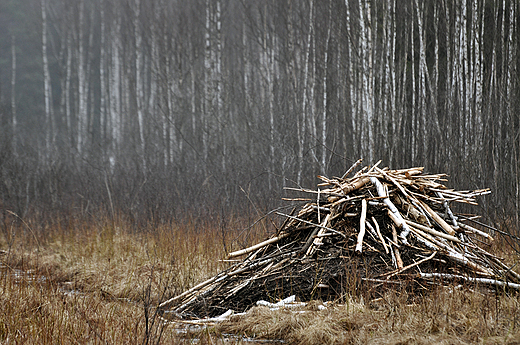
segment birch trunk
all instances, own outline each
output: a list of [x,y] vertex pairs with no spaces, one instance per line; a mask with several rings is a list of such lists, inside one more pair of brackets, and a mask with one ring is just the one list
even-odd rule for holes
[[470,106],[471,98],[473,94],[472,87],[472,76],[473,70],[471,67],[471,62],[468,58],[470,53],[468,45],[469,37],[470,34],[467,29],[467,10],[466,1],[462,1],[461,14],[461,44],[462,48],[461,57],[462,61],[461,68],[461,80],[464,86],[461,91],[463,91],[463,106],[461,110],[462,120],[464,124],[464,131],[461,133],[464,138],[464,151],[465,159],[468,155],[468,151],[471,146],[469,135],[473,129],[471,125],[472,114],[472,110]]
[[359,0],[359,6],[360,16],[359,20],[360,26],[360,53],[362,61],[361,63],[362,83],[362,109],[364,128],[361,133],[366,133],[366,137],[362,136],[361,140],[364,145],[366,154],[370,163],[373,159],[374,140],[373,133],[373,75],[372,68],[373,58],[371,22],[371,12],[370,3]]
[[219,125],[220,139],[222,147],[221,158],[222,171],[226,171],[227,147],[227,140],[224,115],[223,102],[222,62],[222,37],[221,6],[221,0],[216,0],[216,11],[215,15],[216,33],[216,50],[214,54],[215,56],[215,71],[213,71],[215,87],[215,100],[216,104],[215,108],[217,113],[217,118]]
[[122,140],[122,129],[121,112],[122,102],[121,98],[122,82],[122,78],[121,73],[122,69],[120,56],[121,52],[121,40],[120,35],[121,25],[120,18],[118,18],[116,13],[116,18],[114,18],[110,34],[111,40],[111,62],[109,86],[110,102],[110,124],[111,142],[109,152],[109,159],[112,171],[115,166],[116,159]]
[[78,103],[77,126],[77,142],[76,148],[79,155],[82,155],[86,143],[87,125],[87,94],[86,81],[85,60],[84,37],[84,18],[85,4],[84,0],[81,0],[79,7],[79,21],[77,50],[78,62]]
[[411,70],[411,110],[410,108],[411,116],[411,121],[410,128],[412,129],[412,133],[416,133],[410,136],[411,142],[410,150],[411,156],[411,161],[417,161],[417,133],[421,133],[418,131],[417,120],[416,93],[417,93],[416,79],[415,58],[415,26],[413,20],[410,24],[410,38]]
[[209,153],[208,131],[210,131],[208,118],[212,110],[211,83],[212,79],[211,66],[211,25],[210,27],[211,20],[210,13],[211,15],[210,5],[210,1],[206,0],[205,36],[204,65],[204,95],[203,97],[204,107],[202,123],[203,123],[202,134],[203,156],[204,162],[207,164]]
[[151,118],[158,118],[157,111],[159,107],[157,103],[159,102],[159,97],[157,97],[158,90],[159,76],[161,63],[159,55],[159,41],[160,33],[158,28],[158,24],[160,20],[159,9],[160,11],[160,4],[156,3],[153,8],[153,19],[150,28],[150,39],[151,51],[149,73],[150,73],[149,82],[148,114],[149,114]]
[[302,111],[299,131],[298,136],[298,141],[299,145],[298,150],[298,174],[297,181],[299,185],[301,182],[301,178],[303,170],[303,155],[305,143],[306,131],[305,129],[308,122],[307,101],[308,97],[307,92],[308,94],[309,67],[312,33],[313,35],[313,22],[312,17],[314,0],[310,0],[309,19],[309,27],[307,37],[307,41],[305,57],[304,80],[302,94]]
[[71,89],[72,67],[72,57],[73,53],[72,40],[72,34],[70,31],[67,35],[67,45],[66,74],[65,78],[64,99],[64,106],[66,122],[67,136],[67,141],[72,149],[73,146],[72,132],[71,113]]
[[11,37],[11,105],[12,127],[12,146],[13,152],[16,157],[17,153],[17,131],[18,131],[17,127],[16,98],[16,69],[17,71],[16,62],[16,41],[14,33]]
[[[264,16],[263,25],[264,32],[263,39],[263,51],[262,56],[264,56],[264,63],[263,63],[266,73],[268,106],[269,122],[269,150],[268,179],[268,188],[272,190],[272,181],[275,165],[275,138],[274,136],[275,132],[274,117],[273,80],[273,67],[274,63],[273,58],[273,47],[272,42],[268,45],[269,38],[267,22],[267,16]],[[267,2],[264,6],[265,13],[268,13]]]
[[103,144],[106,142],[107,137],[106,133],[107,117],[107,98],[108,94],[107,90],[106,71],[106,35],[105,12],[105,0],[100,0],[100,60],[99,64],[100,82],[100,132],[101,140]]
[[415,0],[415,4],[418,26],[419,48],[419,52],[420,56],[419,61],[419,79],[420,83],[419,90],[419,106],[420,116],[419,120],[422,145],[422,154],[421,161],[426,163],[427,157],[426,157],[428,145],[427,123],[426,106],[425,102],[426,100],[426,75],[427,71],[426,60],[426,50],[424,40],[425,34],[423,24],[424,2],[422,8],[419,7],[418,0]]
[[143,61],[142,52],[142,39],[140,25],[139,26],[140,18],[140,0],[135,0],[134,5],[135,6],[133,23],[134,27],[135,45],[136,54],[135,57],[135,77],[136,99],[138,122],[139,139],[141,160],[143,172],[146,172],[145,146],[144,125],[144,96],[142,76],[142,65]]
[[[354,104],[358,103],[356,98],[357,94],[355,91],[354,76],[355,78],[354,65],[353,51],[352,47],[353,43],[351,40],[348,44],[348,82],[348,86],[350,97],[350,117],[352,132],[354,132],[349,134],[352,138],[357,131],[356,115],[356,109]],[[352,32],[353,25],[348,0],[345,0],[346,8],[346,19],[349,30]],[[352,140],[352,151],[359,154],[359,149],[357,140]],[[346,146],[347,140],[347,131],[345,131],[343,139]],[[347,155],[347,149],[345,146],[345,155]]]
[[483,141],[482,143],[483,135],[482,137],[483,123],[483,77],[484,73],[483,52],[481,48],[481,40],[484,36],[485,20],[484,22],[485,10],[485,6],[482,5],[481,16],[478,15],[479,2],[478,0],[474,0],[473,5],[473,20],[480,23],[480,29],[477,24],[475,24],[474,37],[474,45],[475,71],[474,75],[475,91],[475,109],[474,113],[475,119],[475,125],[474,127],[477,134],[476,139],[475,147],[482,147]]
[[54,127],[52,109],[52,98],[51,79],[49,70],[49,66],[47,48],[47,15],[46,0],[41,0],[42,29],[42,55],[43,65],[44,87],[45,115],[45,144],[46,150],[45,155],[48,159],[52,146],[52,141],[54,137],[54,132],[53,134]]
[[327,84],[328,62],[328,57],[329,43],[331,34],[332,8],[332,0],[328,4],[329,9],[328,22],[327,32],[327,36],[325,44],[325,48],[323,64],[324,68],[323,77],[323,103],[322,105],[323,109],[322,113],[321,140],[322,144],[321,167],[321,173],[326,175],[327,165],[326,167],[327,152],[326,148],[327,142]]

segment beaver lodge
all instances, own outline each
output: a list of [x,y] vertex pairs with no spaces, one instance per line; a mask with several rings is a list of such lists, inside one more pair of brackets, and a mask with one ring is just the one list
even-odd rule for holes
[[423,174],[423,167],[395,170],[375,166],[362,168],[349,177],[359,166],[361,159],[341,177],[330,178],[319,176],[321,182],[316,190],[289,188],[307,194],[308,198],[296,198],[291,200],[308,201],[288,214],[275,212],[285,219],[274,236],[256,245],[228,254],[228,259],[237,260],[227,270],[162,303],[159,307],[183,318],[196,318],[219,315],[227,310],[244,311],[260,300],[276,301],[295,294],[302,302],[317,299],[339,300],[361,288],[376,292],[391,288],[413,289],[416,294],[429,289],[434,285],[445,285],[455,282],[479,285],[497,289],[520,289],[520,275],[505,265],[502,260],[484,249],[493,239],[489,232],[498,231],[479,221],[477,216],[454,213],[450,207],[454,203],[477,204],[476,197],[490,193],[489,189],[470,191],[456,191],[445,186],[446,174]]

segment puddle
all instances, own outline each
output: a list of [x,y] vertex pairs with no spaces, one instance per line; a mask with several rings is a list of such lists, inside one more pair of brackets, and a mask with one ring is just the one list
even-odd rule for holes
[[0,263],[0,276],[8,274],[13,278],[15,283],[18,284],[23,282],[28,283],[37,283],[42,284],[46,282],[47,278],[44,276],[38,275],[35,270],[29,270],[25,271],[18,269],[14,269],[4,265]]

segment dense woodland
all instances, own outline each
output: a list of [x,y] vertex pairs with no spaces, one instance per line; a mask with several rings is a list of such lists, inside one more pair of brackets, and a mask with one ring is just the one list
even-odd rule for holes
[[123,213],[138,221],[161,221],[188,214],[196,217],[215,213],[264,211],[279,204],[287,186],[315,186],[317,174],[341,175],[361,156],[367,165],[381,159],[382,165],[397,168],[424,166],[426,171],[449,173],[451,185],[459,189],[492,188],[493,194],[481,200],[480,212],[496,221],[518,227],[520,207],[520,63],[519,36],[520,2],[512,0],[385,0],[189,0],[1,0],[0,7],[0,208],[24,217],[37,216],[50,220],[54,214],[92,214],[106,209],[107,214]]

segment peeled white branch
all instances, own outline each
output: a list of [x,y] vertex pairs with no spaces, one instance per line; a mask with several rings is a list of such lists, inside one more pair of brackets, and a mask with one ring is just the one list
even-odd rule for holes
[[455,230],[434,211],[424,202],[420,200],[419,201],[420,203],[423,208],[432,218],[436,222],[449,234],[451,235],[455,235]]
[[410,231],[409,227],[404,220],[396,207],[390,200],[386,194],[383,186],[380,182],[376,177],[370,177],[370,180],[375,187],[380,197],[384,197],[383,202],[388,206],[389,210],[393,216],[392,218],[398,227],[403,228],[400,234],[401,240],[402,238],[403,243],[408,244],[407,237]]
[[499,280],[486,278],[468,277],[457,275],[437,273],[420,273],[421,278],[427,278],[450,279],[459,279],[474,283],[480,283],[489,284],[497,286],[513,288],[520,291],[520,284],[513,283]]
[[267,240],[250,247],[237,251],[228,254],[227,257],[228,259],[246,254],[247,254],[270,244],[275,243],[289,235],[289,233],[285,233]]
[[454,242],[461,243],[460,239],[454,236],[443,233],[435,230],[431,228],[408,220],[405,220],[407,224],[411,226],[427,232],[431,234]]
[[366,199],[362,199],[362,208],[360,220],[360,230],[357,238],[357,242],[356,246],[355,251],[361,253],[362,251],[362,247],[363,239],[365,232],[365,225],[367,209],[367,203]]

